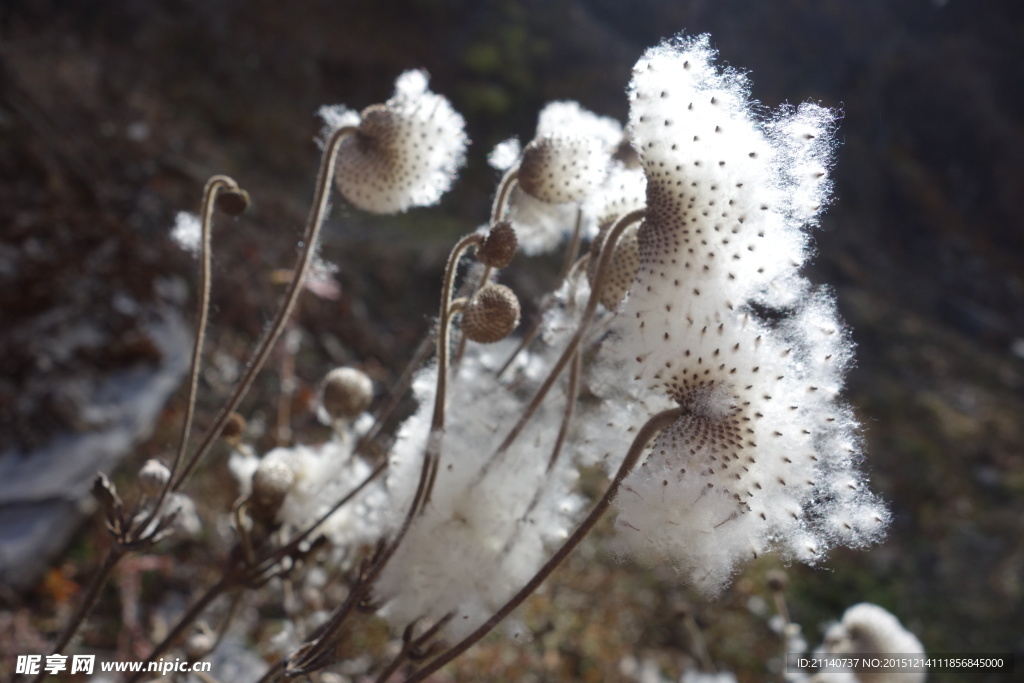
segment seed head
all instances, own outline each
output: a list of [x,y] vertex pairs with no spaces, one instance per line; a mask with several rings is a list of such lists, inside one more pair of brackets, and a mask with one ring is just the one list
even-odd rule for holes
[[546,203],[555,204],[581,201],[600,184],[607,171],[609,156],[597,139],[563,135],[534,138],[524,149],[519,172],[519,185],[526,193]]
[[165,464],[158,460],[149,458],[140,470],[138,476],[139,485],[143,492],[146,496],[155,497],[159,495],[170,479],[170,470]]
[[220,436],[226,442],[235,447],[240,445],[246,429],[246,420],[238,413],[232,412],[229,416]]
[[246,190],[240,188],[236,189],[226,189],[221,191],[216,198],[216,207],[221,211],[231,216],[239,216],[247,210],[251,202],[250,196]]
[[279,459],[268,460],[264,459],[253,474],[252,483],[252,491],[250,499],[250,508],[255,516],[262,519],[272,518],[280,508],[286,497],[295,479],[294,471]]
[[468,339],[481,343],[493,343],[505,338],[518,326],[520,319],[520,304],[513,291],[504,285],[489,283],[482,288],[470,301],[463,310],[462,325],[463,332]]
[[321,404],[325,412],[334,420],[355,418],[365,411],[372,402],[373,394],[373,387],[371,379],[364,373],[354,368],[346,367],[339,367],[329,372],[322,382]]
[[501,221],[492,227],[484,241],[477,250],[476,255],[477,260],[485,265],[498,269],[507,267],[513,258],[517,248],[517,240],[515,231],[509,222]]
[[[396,93],[386,104],[370,106],[362,112],[357,132],[342,141],[338,154],[335,180],[338,188],[347,201],[364,210],[384,214],[402,212],[412,207],[434,204],[449,187],[463,161],[467,138],[464,131],[464,121],[446,99],[427,90],[427,74],[422,71],[407,71],[396,82]],[[344,110],[324,108],[320,114],[327,122],[351,123],[352,116]]]

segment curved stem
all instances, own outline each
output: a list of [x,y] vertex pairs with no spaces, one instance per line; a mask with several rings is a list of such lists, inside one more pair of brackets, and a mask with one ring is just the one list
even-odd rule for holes
[[464,237],[453,247],[446,264],[436,336],[436,350],[438,361],[434,409],[418,485],[401,527],[368,569],[359,577],[342,606],[318,630],[295,664],[284,663],[286,673],[309,671],[322,658],[350,613],[368,592],[395,553],[416,517],[427,505],[436,476],[440,458],[445,418],[450,326],[452,311],[452,295],[458,262],[467,249],[482,242],[484,237],[475,233]]
[[421,478],[421,483],[410,511],[410,517],[418,513],[429,501],[441,452],[445,420],[448,374],[450,329],[452,314],[452,296],[458,263],[464,253],[472,246],[479,246],[484,238],[480,234],[474,233],[461,238],[451,252],[446,266],[442,291],[437,336],[437,382],[434,407]]
[[686,409],[678,407],[660,413],[649,419],[638,432],[615,477],[603,496],[575,531],[529,582],[521,589],[500,609],[482,625],[461,641],[407,679],[406,683],[421,681],[463,653],[482,638],[532,594],[554,570],[580,543],[592,530],[611,504],[622,482],[635,467],[648,444],[656,435],[686,413]]
[[415,371],[419,369],[436,344],[436,330],[432,329],[421,342],[416,351],[397,381],[392,387],[386,399],[374,413],[374,422],[370,429],[358,440],[353,450],[353,454],[363,454],[370,443],[375,439],[409,387]]
[[574,353],[570,369],[569,382],[566,392],[566,405],[559,431],[548,462],[547,471],[551,473],[561,453],[574,415],[581,371],[581,354],[578,350]]
[[211,286],[211,238],[214,212],[218,194],[225,189],[239,191],[239,186],[234,179],[225,175],[213,175],[204,187],[201,209],[200,267],[199,272],[196,332],[192,352],[187,403],[177,450],[170,466],[170,475],[151,510],[130,533],[137,538],[144,534],[160,511],[168,493],[172,490],[172,484],[186,451],[194,417],[202,352],[207,327]]
[[232,413],[242,401],[256,376],[262,368],[292,312],[296,303],[315,251],[320,229],[325,215],[339,147],[342,141],[358,129],[346,126],[334,132],[325,147],[317,180],[314,200],[302,239],[302,249],[284,300],[266,333],[260,341],[244,374],[227,402],[220,411],[185,467],[173,483],[171,489],[176,490],[180,488],[204,456],[209,452]]
[[518,183],[519,166],[516,164],[507,171],[501,180],[492,205],[491,218],[491,225],[498,223],[502,218],[505,212],[512,191]]
[[515,425],[498,448],[492,461],[500,457],[512,444],[535,413],[557,379],[579,347],[583,337],[595,313],[599,298],[596,293],[601,291],[614,250],[614,246],[621,235],[629,226],[643,218],[644,210],[638,210],[629,213],[619,219],[610,230],[602,248],[590,296],[574,335],[537,393],[524,411]]
[[204,189],[202,210],[198,315],[190,371],[188,400],[178,448],[171,466],[171,479],[174,478],[185,452],[194,416],[202,349],[207,325],[210,294],[211,264],[211,237],[214,211],[217,194],[224,188],[238,190],[238,183],[227,175],[215,175],[208,180]]

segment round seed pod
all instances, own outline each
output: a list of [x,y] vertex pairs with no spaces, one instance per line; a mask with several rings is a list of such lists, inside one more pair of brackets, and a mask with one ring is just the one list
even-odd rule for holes
[[[639,267],[639,253],[637,237],[638,223],[627,228],[617,241],[603,281],[601,291],[597,293],[599,301],[609,310],[615,311],[623,300],[635,280]],[[609,231],[614,222],[604,226],[591,244],[590,258],[587,267],[588,282],[593,286],[600,254]]]
[[252,477],[252,492],[250,498],[250,509],[255,517],[262,519],[268,519],[273,517],[281,507],[294,481],[295,476],[293,471],[284,463],[279,460],[264,460],[258,466]]
[[466,305],[462,313],[462,330],[467,339],[480,343],[493,343],[505,338],[518,326],[520,318],[520,305],[518,299],[512,290],[504,285],[488,283]]
[[321,392],[321,405],[323,409],[332,420],[347,419],[353,419],[365,411],[371,403],[373,398],[373,385],[371,379],[364,373],[354,368],[346,367],[339,367],[329,372],[323,380]]
[[192,634],[185,640],[184,649],[187,655],[192,659],[199,659],[206,656],[213,650],[216,645],[216,635],[210,631],[208,627],[203,623],[198,631]]
[[495,224],[490,230],[487,236],[476,252],[476,257],[479,262],[491,267],[500,269],[508,266],[516,251],[518,242],[515,231],[511,224],[505,220]]
[[251,203],[250,196],[246,190],[239,188],[237,189],[226,189],[221,191],[217,196],[215,202],[215,206],[221,211],[231,216],[239,216],[247,210]]
[[138,474],[138,480],[140,487],[145,495],[151,497],[159,496],[164,487],[170,479],[171,471],[165,464],[158,460],[149,458],[140,470]]
[[519,187],[526,193],[546,203],[557,204],[582,201],[588,194],[599,186],[607,171],[609,156],[597,139],[559,135],[538,137],[529,143],[523,151],[518,176]]
[[233,411],[229,416],[227,421],[219,437],[234,447],[238,447],[241,443],[246,429],[246,420],[239,414]]

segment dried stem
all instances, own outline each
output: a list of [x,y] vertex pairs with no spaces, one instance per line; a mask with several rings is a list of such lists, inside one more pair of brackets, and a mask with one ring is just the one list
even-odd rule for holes
[[440,631],[453,617],[455,613],[449,612],[440,619],[427,630],[417,638],[412,638],[412,630],[415,626],[415,622],[407,627],[406,632],[403,636],[403,644],[400,651],[376,678],[376,683],[386,683],[387,679],[404,663],[413,657],[414,653],[420,649],[440,632]]
[[232,413],[242,401],[255,378],[265,363],[294,308],[313,257],[326,210],[336,162],[337,152],[342,141],[358,129],[346,126],[334,132],[325,147],[318,176],[313,203],[302,238],[302,249],[283,301],[267,332],[260,341],[244,374],[183,470],[173,481],[172,490],[178,490],[195,469],[201,459],[209,452]]
[[491,218],[491,225],[498,223],[502,218],[506,210],[508,201],[514,188],[518,183],[519,166],[515,165],[507,171],[501,180],[492,205]]
[[[100,568],[90,583],[88,588],[77,611],[70,620],[51,650],[52,654],[60,654],[69,643],[79,628],[94,608],[103,587],[121,558],[125,556],[128,551],[116,543],[110,549]],[[41,672],[36,678],[32,679],[33,683],[41,681],[45,674]]]
[[515,425],[498,448],[491,462],[500,458],[509,448],[538,409],[549,391],[577,350],[596,311],[598,300],[597,292],[601,291],[617,240],[628,227],[643,218],[644,210],[638,210],[627,214],[619,219],[610,230],[602,248],[588,303],[582,314],[577,330],[544,382]]

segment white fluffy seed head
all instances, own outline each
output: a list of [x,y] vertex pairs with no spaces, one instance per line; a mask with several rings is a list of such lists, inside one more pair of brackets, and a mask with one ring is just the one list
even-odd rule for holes
[[[539,117],[535,138],[526,148],[520,158],[519,181],[510,196],[508,218],[515,227],[522,251],[529,256],[552,251],[571,233],[577,219],[578,209],[574,204],[606,193],[602,184],[612,164],[612,158],[623,139],[622,126],[615,120],[597,115],[584,109],[574,102],[555,102],[546,106]],[[492,165],[499,159],[507,163],[509,150],[515,149],[515,145],[504,143],[501,147],[506,153],[492,155]]]
[[527,145],[522,154],[518,178],[520,187],[528,194],[546,203],[557,204],[583,201],[587,195],[599,186],[607,172],[609,157],[597,139],[578,136],[559,135],[536,138]]
[[[422,71],[407,71],[398,78],[394,97],[384,104],[368,107],[358,118],[358,131],[343,141],[338,152],[335,182],[345,199],[359,208],[375,213],[397,213],[412,207],[435,204],[451,185],[458,167],[462,165],[467,141],[462,118],[445,98],[427,90],[427,74]],[[325,108],[320,113],[329,126],[351,125],[355,122],[349,112],[341,108]]]
[[667,557],[696,586],[710,593],[721,588],[741,561],[773,549],[790,558],[815,563],[831,545],[861,546],[879,540],[889,519],[886,509],[863,487],[836,489],[836,480],[859,482],[857,423],[837,398],[852,347],[837,318],[832,297],[810,285],[798,272],[805,250],[804,228],[812,215],[806,200],[826,186],[820,176],[809,180],[808,169],[824,169],[831,146],[826,134],[832,114],[815,106],[787,110],[766,124],[753,116],[744,76],[715,68],[707,37],[676,40],[648,51],[635,68],[631,89],[630,129],[647,179],[645,220],[637,232],[639,266],[608,349],[634,368],[633,378],[652,390],[664,393],[688,412],[658,437],[647,461],[627,478],[618,499],[620,533],[633,551]]
[[159,495],[170,479],[170,470],[165,464],[158,460],[149,458],[140,470],[138,474],[138,481],[144,495],[152,497],[160,496]]
[[277,513],[288,494],[295,480],[295,475],[292,469],[280,459],[262,460],[253,475],[251,489],[250,508],[255,516],[262,519],[272,518]]
[[[868,603],[860,603],[847,609],[840,622],[829,628],[825,635],[823,648],[828,654],[840,655],[857,653],[878,655],[897,654],[907,656],[924,655],[925,651],[919,639],[904,627],[896,617],[880,606]],[[895,669],[873,672],[857,672],[856,676],[859,683],[922,683],[925,679],[925,673],[917,671],[904,671]]]

